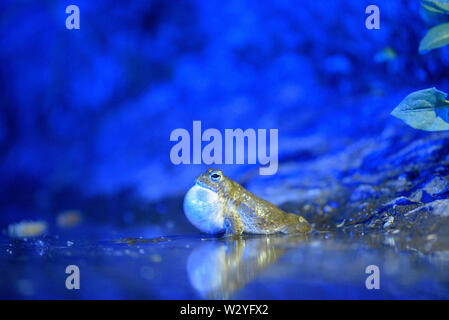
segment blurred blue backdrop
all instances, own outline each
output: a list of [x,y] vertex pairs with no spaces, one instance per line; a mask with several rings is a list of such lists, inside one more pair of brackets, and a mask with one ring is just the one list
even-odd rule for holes
[[[179,127],[191,130],[192,120],[202,120],[204,128],[280,128],[280,156],[287,152],[284,141],[289,136],[308,136],[333,137],[323,149],[332,151],[356,136],[378,134],[388,119],[373,121],[377,114],[389,112],[399,101],[400,95],[429,84],[447,87],[448,81],[443,74],[449,63],[449,51],[444,47],[425,56],[417,54],[418,42],[432,21],[421,13],[419,1],[376,1],[381,9],[381,30],[367,30],[365,25],[367,1],[226,1],[80,1],[81,30],[66,30],[65,25],[67,1],[2,1],[0,5],[0,64],[1,68],[0,87],[0,191],[1,221],[5,223],[24,217],[42,218],[66,207],[78,207],[80,199],[94,195],[114,195],[130,192],[151,201],[182,194],[204,168],[197,166],[173,166],[169,157],[171,131]],[[227,173],[246,170],[245,166],[226,166]],[[396,55],[393,59],[381,54],[385,48],[392,48]]]
[[[201,120],[204,128],[272,128],[279,129],[279,154],[281,163],[338,153],[363,138],[378,137],[389,139],[388,150],[374,151],[361,165],[369,173],[388,152],[428,134],[408,128],[388,114],[411,91],[434,86],[448,91],[449,48],[444,47],[424,55],[418,54],[419,41],[431,25],[447,20],[447,16],[432,16],[422,11],[419,1],[399,0],[377,0],[380,11],[380,30],[367,30],[365,8],[372,2],[363,0],[269,1],[164,0],[138,1],[27,1],[2,0],[0,6],[0,224],[3,230],[8,224],[26,219],[43,220],[53,224],[59,212],[69,209],[81,210],[83,217],[98,234],[110,240],[116,236],[198,233],[182,215],[181,198],[197,176],[207,168],[202,165],[173,165],[170,160],[170,133],[177,128],[192,129],[192,120]],[[140,269],[140,263],[132,266],[150,281],[156,281],[159,291],[144,292],[149,297],[192,297],[191,289],[177,287],[178,278],[171,275],[155,280],[151,269]],[[83,296],[114,298],[146,296],[137,289],[127,293],[101,277],[96,290]],[[238,181],[243,181],[259,168],[255,165],[218,166]],[[367,297],[367,292],[348,292],[344,287],[323,285],[321,292],[312,285],[311,296],[343,292],[339,297]],[[80,30],[65,29],[65,7],[75,3],[80,9]],[[161,228],[118,235],[109,226],[135,226],[148,223]],[[183,266],[177,266],[178,256],[170,256],[167,264],[176,269],[174,273],[186,281]],[[374,197],[371,189],[363,186],[351,199]],[[21,285],[18,296],[32,297],[29,283],[16,282]],[[8,297],[15,283],[2,284],[2,295]],[[287,297],[300,293],[295,289],[274,297]],[[37,244],[40,257],[48,248],[45,243]],[[56,297],[44,290],[37,297]],[[397,167],[413,160],[400,158]],[[400,137],[404,132],[411,139],[401,142]],[[298,257],[299,264],[314,260]],[[322,169],[337,162],[322,162]],[[123,265],[114,260],[114,268],[122,269]],[[62,267],[68,263],[64,258],[57,261]],[[310,297],[307,291],[298,297]],[[351,252],[346,261],[353,261]],[[257,177],[273,180],[277,177]],[[111,290],[98,289],[103,285]],[[325,210],[333,210],[333,203]],[[163,281],[171,281],[167,288]]]

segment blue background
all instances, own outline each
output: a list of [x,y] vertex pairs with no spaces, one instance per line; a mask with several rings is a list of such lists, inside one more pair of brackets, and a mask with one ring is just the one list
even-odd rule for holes
[[[58,212],[69,209],[80,209],[89,225],[105,236],[122,226],[154,225],[159,227],[158,232],[168,234],[196,233],[180,210],[180,200],[197,176],[208,167],[201,165],[173,165],[170,160],[170,133],[177,128],[192,130],[192,120],[201,120],[203,128],[254,128],[279,129],[279,161],[313,158],[316,154],[333,154],[364,137],[378,137],[387,126],[420,138],[427,134],[407,127],[388,114],[411,91],[435,86],[442,90],[448,91],[449,47],[444,47],[424,55],[418,53],[419,42],[430,26],[447,20],[446,16],[430,17],[422,12],[419,1],[375,1],[380,8],[380,30],[367,30],[365,8],[372,2],[359,0],[275,1],[86,1],[0,1],[0,223],[2,227],[24,219],[43,220],[53,225]],[[80,7],[80,30],[67,30],[65,7],[74,3]],[[255,165],[232,165],[220,167],[236,179],[259,168]],[[290,138],[305,137],[301,142],[311,145],[307,154],[295,153]],[[397,53],[391,60],[381,54],[388,46]],[[382,158],[381,154],[365,165],[367,169]],[[147,235],[140,231],[131,235]],[[121,297],[118,290],[112,297]],[[173,291],[169,290],[165,297],[170,297]]]
[[[387,115],[410,91],[431,86],[443,89],[448,87],[448,80],[444,76],[449,60],[448,47],[433,51],[426,55],[418,55],[419,41],[433,21],[426,23],[421,14],[419,1],[377,1],[381,11],[381,29],[365,29],[367,1],[323,1],[132,1],[75,1],[80,9],[81,30],[67,30],[65,7],[71,3],[63,1],[3,1],[0,5],[0,91],[0,188],[1,222],[12,222],[20,217],[39,218],[65,208],[78,207],[80,199],[94,195],[116,195],[127,191],[151,201],[184,193],[194,179],[205,167],[184,165],[174,166],[170,161],[169,152],[174,143],[169,141],[170,132],[178,127],[192,131],[192,120],[201,120],[203,128],[279,128],[280,160],[285,152],[282,141],[287,136],[316,136],[333,139],[324,148],[337,150],[350,141],[365,135],[377,135],[392,118]],[[388,46],[396,51],[397,59],[376,63],[376,55]],[[246,166],[226,166],[227,173],[244,171]],[[57,204],[62,195],[67,195],[63,204]]]

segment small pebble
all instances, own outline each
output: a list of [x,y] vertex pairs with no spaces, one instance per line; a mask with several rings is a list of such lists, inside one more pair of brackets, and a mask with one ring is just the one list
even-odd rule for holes
[[72,228],[77,226],[80,224],[82,220],[82,216],[80,211],[76,210],[68,210],[70,211],[65,211],[60,213],[57,217],[57,225],[61,228]]
[[393,216],[389,216],[388,219],[383,226],[383,228],[387,228],[388,227],[394,222],[394,218]]
[[43,221],[24,221],[14,224],[10,224],[8,227],[8,235],[13,238],[20,238],[35,237],[39,236],[43,234],[47,231],[47,223]]

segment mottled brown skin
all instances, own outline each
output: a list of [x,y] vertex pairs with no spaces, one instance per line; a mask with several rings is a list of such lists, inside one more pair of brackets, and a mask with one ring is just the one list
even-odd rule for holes
[[310,225],[302,216],[287,213],[277,207],[269,202],[256,196],[231,179],[227,178],[222,171],[211,168],[197,178],[197,183],[203,187],[218,193],[218,201],[220,201],[224,211],[224,215],[226,232],[239,235],[243,233],[260,234],[271,234],[280,232],[285,233],[309,233],[312,229]]

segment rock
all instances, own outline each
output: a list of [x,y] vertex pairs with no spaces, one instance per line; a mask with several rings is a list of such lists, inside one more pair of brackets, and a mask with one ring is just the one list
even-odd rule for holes
[[434,195],[441,193],[448,190],[448,183],[447,179],[444,179],[439,176],[436,176],[431,180],[427,183],[423,189],[424,190],[429,194],[433,196]]

